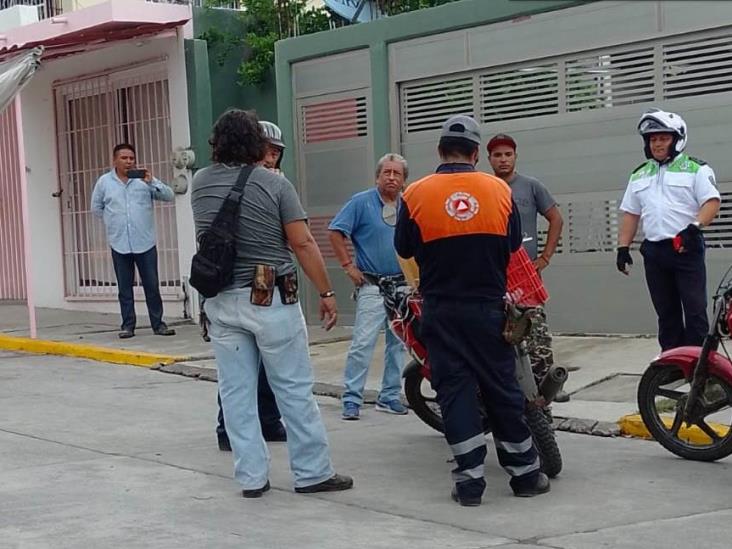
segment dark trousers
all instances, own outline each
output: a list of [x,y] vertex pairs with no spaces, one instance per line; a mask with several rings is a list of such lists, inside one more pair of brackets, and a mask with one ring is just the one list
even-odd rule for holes
[[641,246],[640,251],[644,259],[645,274],[648,288],[658,319],[658,338],[660,346],[664,350],[686,345],[701,346],[708,330],[706,286],[706,273],[704,257],[704,245],[702,240],[696,249],[681,253],[674,251],[671,239],[658,242],[644,241]]
[[[281,416],[276,401],[275,397],[267,379],[265,370],[260,364],[258,383],[258,390],[257,397],[259,418],[262,431],[271,431],[280,427],[279,423]],[[218,398],[218,422],[216,430],[217,434],[221,435],[226,434],[226,430],[223,412],[221,404],[221,398],[219,393]]]
[[466,498],[481,496],[485,488],[484,465],[486,450],[482,421],[479,410],[479,389],[492,429],[499,462],[511,476],[511,485],[516,488],[532,487],[536,484],[540,470],[540,463],[529,429],[524,420],[525,399],[515,375],[515,354],[513,348],[503,339],[502,332],[505,320],[505,314],[501,305],[475,302],[467,303],[426,297],[423,308],[422,338],[426,343],[432,375],[432,385],[436,392],[445,425],[445,435],[458,465],[452,472],[459,497]]
[[157,266],[157,251],[155,245],[149,250],[139,254],[121,254],[112,249],[112,258],[118,286],[118,297],[120,305],[122,318],[121,329],[134,331],[136,326],[136,317],[134,303],[133,285],[136,265],[143,287],[149,316],[152,328],[156,330],[161,327],[163,314],[163,306],[160,294]]

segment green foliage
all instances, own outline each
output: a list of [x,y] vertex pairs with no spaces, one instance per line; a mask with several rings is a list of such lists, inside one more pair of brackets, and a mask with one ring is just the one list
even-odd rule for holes
[[[276,41],[287,38],[327,30],[342,23],[332,19],[329,11],[324,8],[308,8],[306,0],[206,0],[206,7],[231,7],[244,8],[235,15],[242,19],[243,27],[249,30],[243,37],[230,32],[223,32],[212,28],[201,34],[199,38],[206,40],[210,50],[216,50],[216,62],[222,65],[226,59],[233,51],[245,48],[249,50],[247,57],[238,68],[238,84],[243,85],[258,85],[264,82],[274,64],[274,46]],[[378,0],[379,7],[384,14],[393,15],[444,4],[458,0]]]
[[388,15],[393,15],[441,5],[457,1],[459,0],[377,0],[377,4],[382,12]]

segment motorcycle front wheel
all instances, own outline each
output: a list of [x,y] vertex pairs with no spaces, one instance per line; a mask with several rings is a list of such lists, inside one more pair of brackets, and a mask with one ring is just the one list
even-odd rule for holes
[[548,416],[544,410],[531,404],[527,404],[525,412],[525,416],[526,422],[532,434],[533,440],[541,461],[541,470],[550,478],[554,478],[561,472],[563,465],[562,457],[556,439],[555,433]]
[[650,367],[644,372],[638,387],[638,403],[641,416],[646,427],[656,441],[669,451],[685,459],[700,461],[716,461],[732,454],[732,387],[724,380],[714,375],[710,375],[700,399],[700,411],[693,426],[683,422],[683,413],[688,397],[690,382],[685,378],[684,373],[678,366],[672,365],[657,364]]

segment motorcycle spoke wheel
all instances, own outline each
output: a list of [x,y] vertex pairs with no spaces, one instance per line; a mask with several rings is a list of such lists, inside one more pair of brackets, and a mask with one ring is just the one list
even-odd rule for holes
[[641,379],[638,391],[639,406],[644,423],[654,438],[672,452],[687,459],[706,461],[713,461],[732,454],[732,387],[723,379],[710,375],[689,423],[684,420],[684,411],[691,386],[679,367],[671,365],[658,365],[648,369]]
[[721,438],[717,432],[709,425],[702,419],[695,424],[715,442],[720,442]]

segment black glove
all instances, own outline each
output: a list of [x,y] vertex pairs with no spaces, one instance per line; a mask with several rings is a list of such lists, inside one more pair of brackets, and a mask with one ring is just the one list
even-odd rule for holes
[[633,265],[633,261],[629,251],[629,246],[622,246],[617,248],[616,266],[619,271],[625,274],[629,274],[627,268],[628,265]]
[[703,248],[703,238],[701,229],[697,225],[692,223],[676,235],[674,239],[674,246],[678,252],[694,251]]

